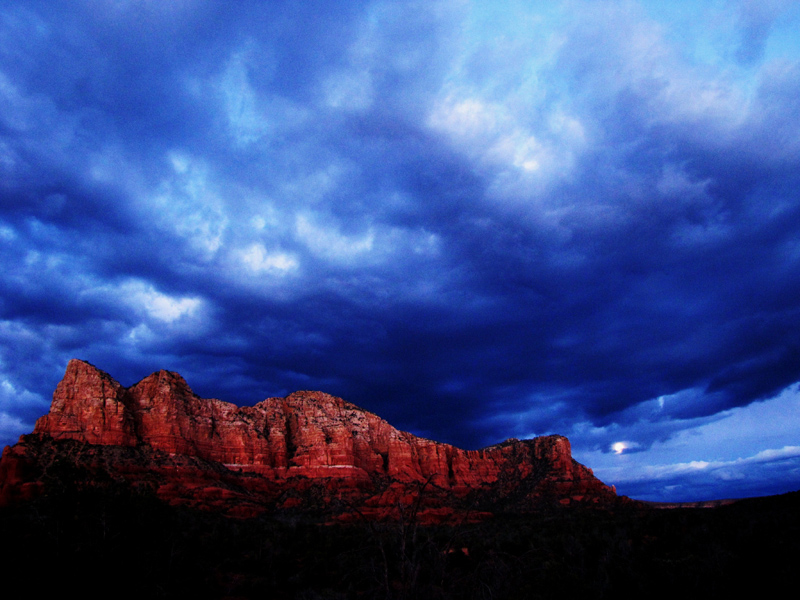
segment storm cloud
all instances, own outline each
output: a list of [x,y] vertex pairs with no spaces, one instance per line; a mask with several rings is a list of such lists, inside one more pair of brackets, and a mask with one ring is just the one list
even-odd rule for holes
[[[0,437],[6,443],[31,430],[71,357],[86,359],[129,385],[157,369],[178,370],[200,395],[248,404],[301,389],[323,389],[368,409],[406,430],[468,448],[545,433],[568,434],[576,456],[623,492],[651,499],[685,500],[786,491],[800,487],[797,457],[800,421],[792,420],[773,436],[774,420],[760,418],[765,406],[786,415],[797,413],[800,349],[800,43],[795,41],[800,11],[795,3],[527,2],[276,2],[22,1],[0,8]],[[714,427],[751,432],[721,449]]]

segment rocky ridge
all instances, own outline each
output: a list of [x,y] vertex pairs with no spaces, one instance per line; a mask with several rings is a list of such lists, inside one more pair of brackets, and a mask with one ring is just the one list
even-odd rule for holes
[[610,505],[625,501],[572,457],[568,439],[558,435],[510,441],[478,450],[464,450],[397,430],[381,418],[339,398],[321,392],[300,391],[283,398],[270,398],[248,407],[196,396],[180,374],[162,370],[127,388],[87,362],[72,360],[56,389],[49,414],[38,419],[33,433],[22,437],[17,445],[5,448],[0,465],[0,505],[22,501],[45,492],[57,477],[54,465],[67,466],[78,485],[93,486],[108,480],[154,494],[167,502],[244,516],[276,512],[319,513],[341,520],[397,516],[411,509],[421,520],[440,521],[456,517],[477,519],[499,512],[526,512],[545,505]]

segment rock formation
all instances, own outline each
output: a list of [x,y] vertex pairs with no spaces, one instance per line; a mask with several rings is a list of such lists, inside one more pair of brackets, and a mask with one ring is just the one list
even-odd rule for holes
[[5,448],[0,466],[0,505],[33,498],[53,483],[53,464],[70,466],[77,485],[94,486],[103,481],[122,482],[132,489],[150,491],[168,502],[247,516],[282,510],[324,514],[341,520],[384,517],[410,510],[429,522],[458,516],[476,518],[498,512],[524,512],[549,504],[609,505],[619,501],[614,490],[596,479],[590,470],[572,459],[569,441],[560,435],[510,441],[470,452],[399,431],[377,416],[343,400],[321,392],[300,391],[283,398],[269,398],[249,408],[197,397],[179,374],[162,370],[127,388],[86,362],[73,359],[55,391],[50,412],[37,421],[33,434],[22,436],[17,446]]

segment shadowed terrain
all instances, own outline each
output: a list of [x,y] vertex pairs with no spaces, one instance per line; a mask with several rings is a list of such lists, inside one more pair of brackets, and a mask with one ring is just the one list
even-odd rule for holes
[[41,594],[79,593],[84,597],[130,596],[160,598],[478,598],[620,598],[674,595],[709,598],[780,592],[793,573],[800,546],[800,494],[669,509],[619,497],[570,456],[567,438],[556,436],[508,442],[477,451],[466,451],[398,431],[377,416],[321,392],[300,392],[247,407],[197,398],[179,375],[162,370],[127,389],[88,363],[72,360],[54,395],[50,413],[38,421],[35,431],[4,451],[0,469],[2,562],[7,573],[29,573],[31,564],[47,575],[32,585]]

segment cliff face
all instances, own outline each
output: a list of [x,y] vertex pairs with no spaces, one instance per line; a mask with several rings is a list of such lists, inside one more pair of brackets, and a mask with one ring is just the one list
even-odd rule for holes
[[609,504],[617,501],[614,490],[599,482],[587,468],[572,459],[569,440],[557,435],[521,441],[513,440],[476,451],[467,451],[399,431],[377,416],[336,397],[319,392],[300,391],[283,398],[269,398],[249,408],[197,397],[179,374],[161,370],[127,389],[87,362],[72,360],[55,392],[49,414],[39,419],[32,435],[22,437],[19,444],[5,450],[0,468],[0,502],[29,497],[44,485],[42,464],[64,453],[91,478],[100,474],[150,488],[167,501],[247,515],[279,509],[316,510],[346,516],[384,515],[413,503],[432,518],[470,510],[474,514],[530,510],[544,503],[578,503]]

